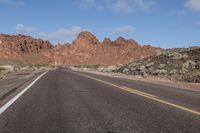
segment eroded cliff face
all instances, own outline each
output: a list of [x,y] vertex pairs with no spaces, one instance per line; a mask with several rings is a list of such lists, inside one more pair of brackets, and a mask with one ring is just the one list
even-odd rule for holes
[[29,36],[20,35],[14,36],[7,35],[1,34],[0,37],[0,59],[13,60],[18,61],[23,63],[36,64],[100,64],[105,65],[122,64],[126,63],[153,55],[161,51],[161,49],[156,47],[148,46],[142,46],[138,44],[135,40],[127,40],[121,37],[114,41],[112,41],[108,38],[105,38],[102,44],[92,33],[88,32],[81,32],[73,42],[72,44],[69,44],[53,46],[47,41],[44,41],[40,39],[35,39]]
[[43,57],[43,53],[53,48],[53,46],[49,43],[51,42],[40,40],[42,39],[35,39],[29,36],[19,35],[10,35],[0,34],[0,59],[11,60],[18,61],[24,63],[33,64],[50,63],[48,59],[44,56]]

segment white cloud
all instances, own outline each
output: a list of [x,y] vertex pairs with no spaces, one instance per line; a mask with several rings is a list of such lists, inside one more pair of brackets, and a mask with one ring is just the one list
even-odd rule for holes
[[16,32],[23,34],[30,33],[28,32],[32,32],[36,29],[33,27],[29,27],[22,24],[17,24],[15,28],[16,30]]
[[0,4],[6,5],[14,7],[19,7],[24,5],[24,0],[0,0]]
[[133,11],[132,7],[130,6],[127,0],[116,0],[118,1],[113,2],[115,1],[111,2],[114,4],[110,4],[109,7],[113,7],[112,8],[115,12],[122,13],[132,13]]
[[59,41],[67,38],[68,37],[76,37],[80,32],[86,30],[81,27],[77,26],[74,26],[70,29],[63,29],[65,28],[60,29],[57,31],[50,33],[44,32],[40,32],[38,35],[38,37],[46,40],[57,40]]
[[103,0],[99,1],[95,0],[77,0],[75,4],[82,8],[95,8],[97,10],[101,10],[101,9],[105,10],[105,9],[114,11],[114,12],[122,14],[122,13],[125,14],[133,13],[135,11],[139,10],[146,11],[150,9],[154,6],[156,2],[155,1],[157,0]]
[[117,27],[111,30],[115,33],[126,33],[133,32],[135,29],[136,28],[130,25],[126,25],[126,26]]
[[200,0],[187,0],[186,4],[185,2],[185,7],[191,10],[198,11],[200,11]]
[[148,0],[107,0],[107,3],[110,3],[106,6],[109,8],[110,6],[115,12],[122,13],[132,13],[137,10],[143,10],[145,11],[149,9],[154,5],[155,5],[155,1],[150,0],[146,1]]
[[94,6],[96,4],[96,0],[77,0],[75,4],[76,4],[80,7],[82,8],[86,8]]
[[141,9],[146,10],[150,9],[150,8],[156,4],[156,2],[152,0],[147,0],[149,1],[145,0],[134,0],[135,2]]

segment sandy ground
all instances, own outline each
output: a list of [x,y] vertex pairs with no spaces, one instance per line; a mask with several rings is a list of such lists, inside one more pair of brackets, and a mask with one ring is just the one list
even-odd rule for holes
[[107,76],[119,78],[121,78],[133,80],[143,81],[156,84],[163,85],[171,87],[174,87],[184,89],[196,91],[200,91],[200,83],[190,83],[180,82],[176,82],[166,79],[162,79],[162,78],[153,76],[145,78],[140,76],[129,75],[118,73],[105,73],[92,70],[85,70],[77,68],[72,68],[72,70],[85,72],[97,74]]

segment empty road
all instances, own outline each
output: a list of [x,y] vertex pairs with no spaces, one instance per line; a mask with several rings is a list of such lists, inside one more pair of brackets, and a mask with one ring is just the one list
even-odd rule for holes
[[135,81],[124,79],[107,77],[98,75],[76,72],[62,68],[55,70],[51,70],[44,75],[35,83],[31,87],[0,115],[0,133],[200,133],[200,91],[195,91],[169,87],[147,83],[140,81]]

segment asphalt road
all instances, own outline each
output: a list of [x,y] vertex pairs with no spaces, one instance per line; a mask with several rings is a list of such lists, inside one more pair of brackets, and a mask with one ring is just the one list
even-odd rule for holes
[[61,68],[56,70],[51,70],[38,80],[35,84],[7,109],[0,115],[0,133],[200,133],[200,92],[176,88],[174,88],[137,81],[107,77],[98,75],[75,72]]

